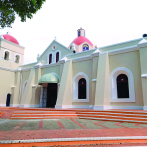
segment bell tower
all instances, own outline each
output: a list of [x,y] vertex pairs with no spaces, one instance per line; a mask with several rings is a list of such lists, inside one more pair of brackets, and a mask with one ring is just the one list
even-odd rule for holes
[[77,37],[82,36],[86,37],[85,36],[85,30],[81,28],[77,30]]

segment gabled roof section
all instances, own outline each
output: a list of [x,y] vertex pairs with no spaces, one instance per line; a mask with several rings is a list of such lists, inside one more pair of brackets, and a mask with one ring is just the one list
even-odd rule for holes
[[66,47],[60,43],[55,40],[54,39],[51,43],[46,49],[40,56],[38,59],[39,60],[45,53],[46,52],[47,52],[49,48],[53,45],[53,43],[57,44],[61,46],[65,49],[69,51],[69,52],[73,52]]

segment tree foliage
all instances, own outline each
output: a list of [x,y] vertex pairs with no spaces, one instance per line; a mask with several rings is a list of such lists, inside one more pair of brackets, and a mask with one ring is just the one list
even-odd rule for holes
[[22,22],[25,22],[27,17],[28,18],[31,19],[36,12],[42,7],[42,4],[46,1],[44,0],[0,0],[0,25],[2,28],[7,27],[11,27],[11,24],[14,23],[16,16],[16,14],[20,17]]

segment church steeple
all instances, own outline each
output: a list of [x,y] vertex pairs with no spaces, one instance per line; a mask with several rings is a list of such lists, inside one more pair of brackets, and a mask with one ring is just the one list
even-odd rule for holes
[[85,30],[81,28],[77,30],[77,37],[82,36],[86,37],[85,36]]

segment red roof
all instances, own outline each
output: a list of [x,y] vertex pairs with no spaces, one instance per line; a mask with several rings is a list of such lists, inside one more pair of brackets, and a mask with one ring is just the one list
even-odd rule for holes
[[12,36],[8,34],[5,34],[3,35],[4,39],[5,39],[9,41],[19,45],[19,42]]
[[92,47],[93,46],[92,42],[90,40],[83,36],[81,36],[77,37],[77,38],[73,40],[71,44],[74,43],[78,45],[79,45],[85,42],[89,43]]

